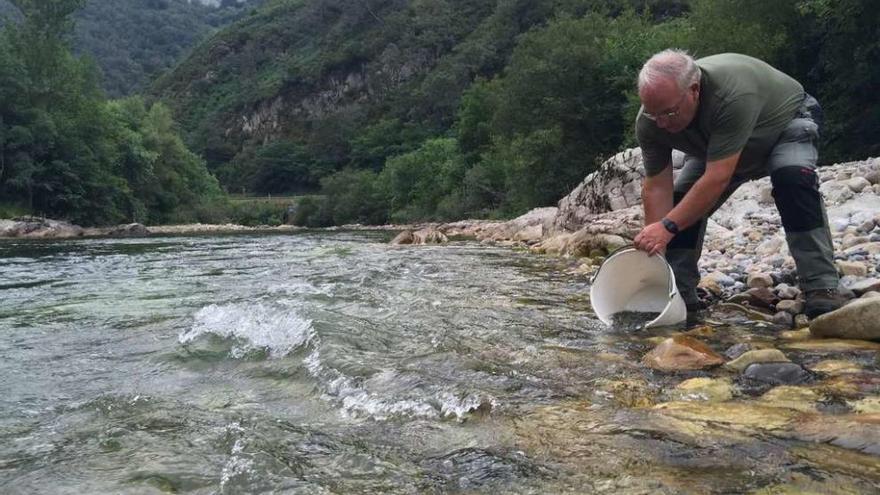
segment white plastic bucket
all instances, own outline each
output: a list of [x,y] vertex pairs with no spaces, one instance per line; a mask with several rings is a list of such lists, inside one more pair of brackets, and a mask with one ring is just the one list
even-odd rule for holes
[[686,306],[676,287],[675,277],[671,267],[662,256],[656,255],[652,256],[629,246],[616,251],[607,258],[592,279],[590,290],[591,304],[598,318],[607,325],[612,325],[611,317],[616,313],[624,311],[659,313],[658,317],[646,324],[645,328],[678,324],[684,321],[687,315]]

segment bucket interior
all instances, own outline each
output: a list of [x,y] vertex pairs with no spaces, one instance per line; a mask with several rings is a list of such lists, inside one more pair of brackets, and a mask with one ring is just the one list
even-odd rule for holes
[[684,305],[675,289],[674,275],[665,260],[659,256],[649,256],[644,252],[633,249],[625,249],[610,256],[602,265],[593,280],[590,290],[592,306],[598,318],[606,324],[611,324],[612,315],[621,312],[657,313],[661,315],[645,326],[674,324],[684,320],[686,316]]

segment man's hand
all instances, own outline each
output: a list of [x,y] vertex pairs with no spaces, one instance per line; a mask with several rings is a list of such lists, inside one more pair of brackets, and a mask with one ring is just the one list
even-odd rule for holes
[[634,239],[634,244],[637,249],[647,252],[650,255],[665,253],[666,247],[675,235],[670,233],[661,222],[655,222],[646,226],[642,230]]

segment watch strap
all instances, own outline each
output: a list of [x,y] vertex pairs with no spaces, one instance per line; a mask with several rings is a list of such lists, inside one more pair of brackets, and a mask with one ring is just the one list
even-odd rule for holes
[[661,219],[661,222],[668,232],[674,234],[678,234],[680,230],[675,222],[665,217]]

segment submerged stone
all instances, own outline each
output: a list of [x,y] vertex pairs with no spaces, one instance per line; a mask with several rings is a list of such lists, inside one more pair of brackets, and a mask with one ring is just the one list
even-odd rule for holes
[[794,410],[754,403],[740,402],[723,402],[719,403],[697,402],[671,402],[659,404],[652,409],[658,413],[674,417],[681,420],[698,421],[708,421],[765,430],[775,430],[785,428],[799,413]]
[[730,359],[735,359],[739,357],[750,350],[751,350],[751,345],[747,343],[737,343],[729,348],[724,352],[724,356]]
[[683,335],[677,335],[664,341],[643,357],[642,361],[646,366],[663,371],[692,370],[702,369],[723,364],[724,359],[705,344],[693,338]]
[[824,360],[808,368],[812,371],[833,375],[839,374],[856,373],[862,372],[862,367],[852,361],[842,360]]
[[746,369],[750,365],[756,363],[781,362],[787,362],[791,361],[778,349],[759,349],[745,352],[734,360],[727,362],[723,367],[740,372]]
[[803,340],[810,339],[811,335],[808,328],[803,328],[796,330],[784,331],[779,334],[781,339],[790,340]]
[[799,365],[791,362],[777,362],[773,363],[755,363],[748,366],[745,370],[743,374],[747,378],[764,383],[775,384],[799,384],[807,381],[812,377],[809,373]]
[[876,351],[880,350],[880,344],[873,342],[861,340],[829,339],[809,339],[811,340],[798,341],[785,344],[783,347],[787,349],[818,352],[837,352],[860,351]]
[[776,407],[782,407],[805,412],[816,412],[816,403],[822,398],[819,394],[809,388],[787,385],[783,385],[771,389],[760,397],[760,401]]
[[808,416],[794,424],[789,436],[799,440],[826,443],[840,447],[873,455],[880,455],[880,414],[850,414],[837,416],[825,415]]
[[642,379],[633,379],[611,380],[600,380],[596,385],[595,394],[611,400],[615,403],[620,406],[631,408],[641,408],[650,407],[657,403],[656,397],[657,393],[648,382]]
[[733,397],[733,385],[729,379],[718,379],[703,377],[699,377],[686,380],[675,387],[669,394],[673,399],[685,401],[693,400],[713,402],[721,402],[729,400]]
[[853,411],[859,414],[880,414],[880,396],[872,396],[870,397],[866,397],[862,399],[853,401],[847,401],[848,405],[852,408]]

